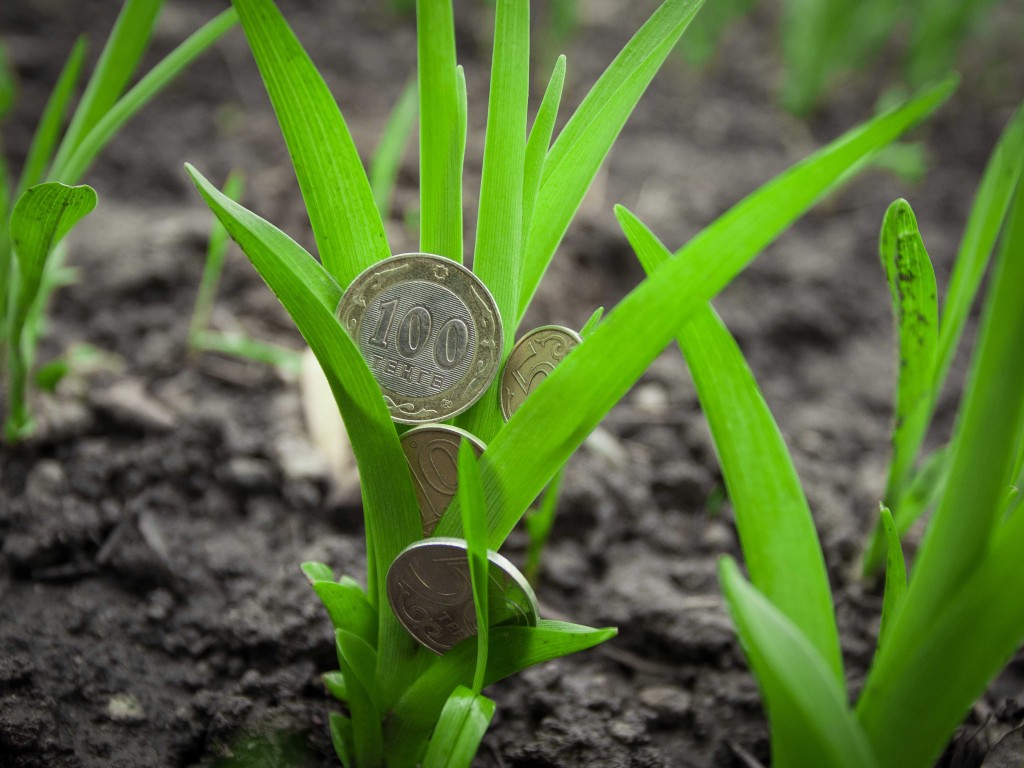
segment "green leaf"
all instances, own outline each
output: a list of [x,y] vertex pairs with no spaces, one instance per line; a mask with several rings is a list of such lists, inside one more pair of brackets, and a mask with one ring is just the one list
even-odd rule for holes
[[524,269],[517,320],[522,318],[550,261],[593,179],[626,121],[648,85],[702,4],[703,0],[666,0],[622,50],[593,87],[559,135],[546,160],[525,251]]
[[14,75],[6,55],[6,48],[0,43],[0,119],[3,119],[10,111],[14,103],[17,89]]
[[[836,679],[830,667],[796,626],[763,595],[743,578],[734,560],[724,556],[720,559],[719,576],[727,604],[745,653],[758,680],[765,703],[773,736],[772,765],[781,768],[797,768],[803,766],[826,766],[830,768],[867,768],[878,765],[898,765],[874,760],[870,743],[847,705],[845,690]],[[779,751],[780,744],[785,744],[786,751]]]
[[458,458],[458,477],[463,526],[467,545],[468,567],[471,579],[477,623],[477,660],[472,689],[475,693],[481,692],[486,671],[489,642],[489,612],[488,597],[490,564],[487,555],[487,540],[486,515],[479,471],[473,446],[469,440],[464,439],[460,442]]
[[272,0],[233,0],[254,57],[258,66],[286,142],[310,219],[322,263],[329,274],[344,288],[364,269],[391,255],[383,225],[366,175],[345,121],[323,79]]
[[347,702],[351,715],[354,762],[358,768],[370,768],[383,765],[383,755],[384,751],[381,713],[376,696],[377,691],[373,678],[376,656],[368,646],[352,634],[339,630],[337,636],[338,658],[346,684]]
[[354,737],[352,721],[339,713],[333,712],[329,715],[329,723],[332,742],[338,757],[345,768],[359,768],[354,762],[355,755]]
[[[1018,183],[1001,253],[989,287],[972,366],[953,437],[946,488],[918,553],[904,604],[888,634],[888,642],[879,648],[858,708],[862,724],[873,740],[885,741],[882,731],[902,732],[892,719],[892,701],[917,695],[905,692],[907,658],[921,652],[918,646],[934,637],[937,619],[961,595],[972,578],[987,584],[988,561],[995,560],[994,570],[1002,567],[992,551],[1003,519],[1003,504],[1024,417],[1024,312],[1021,308],[1021,288],[1024,284],[1024,176]],[[1000,603],[1008,615],[984,621],[986,627],[1003,626],[1018,610],[1007,609],[1001,594],[989,599]],[[1009,554],[1015,574],[1024,555],[1024,538],[1017,540],[1018,547]],[[990,646],[1007,642],[1007,636],[974,638],[976,643]],[[962,678],[965,688],[976,687],[978,696],[987,680]],[[885,750],[878,751],[885,764],[913,766],[914,762],[887,762]],[[1013,575],[997,587],[1003,592],[1020,577]],[[952,671],[945,666],[935,667],[932,674],[945,677]],[[964,660],[963,664],[978,670],[980,662]],[[966,709],[970,702],[956,701],[956,706]],[[890,745],[886,748],[902,752],[907,748]],[[937,700],[934,706],[941,711],[945,705]],[[1019,525],[1016,515],[1009,523]]]
[[481,741],[494,715],[495,705],[493,701],[463,686],[458,686],[449,697],[443,709],[423,762],[423,768],[470,768]]
[[906,568],[899,535],[890,510],[882,505],[880,514],[881,526],[884,532],[887,548],[884,597],[878,643],[879,647],[884,644],[895,617],[901,608],[907,585]]
[[[53,165],[54,169],[60,169],[85,137],[114,105],[127,85],[148,45],[152,31],[163,5],[163,0],[126,0],[123,6],[58,150]],[[75,181],[55,171],[53,178],[70,182]]]
[[[450,691],[460,685],[468,685],[472,679],[476,662],[476,640],[470,639],[458,645],[430,666],[403,695],[396,705],[386,727],[386,742],[389,746],[389,766],[396,768],[413,765],[419,756],[418,750],[428,737],[433,729]],[[559,622],[541,620],[537,627],[507,626],[493,627],[491,634],[491,649],[485,681],[487,685],[536,664],[590,648],[616,635],[616,629],[597,629]]]
[[[388,566],[405,546],[421,537],[421,522],[411,480],[407,472],[394,473],[386,468],[406,466],[395,429],[376,383],[357,347],[335,318],[334,311],[341,297],[341,288],[309,254],[277,228],[225,197],[191,166],[186,166],[200,193],[288,311],[322,367],[338,402],[360,471],[364,506],[376,589],[382,591]],[[402,685],[403,676],[415,667],[414,643],[389,610],[380,610],[378,639],[379,675],[382,707],[388,707]],[[370,594],[377,605],[386,605],[386,595]]]
[[340,701],[347,701],[348,697],[347,686],[345,682],[344,675],[339,671],[324,673],[322,679],[330,694]]
[[77,142],[71,154],[55,159],[50,176],[66,183],[76,183],[86,172],[99,153],[130,119],[192,62],[235,25],[237,18],[233,11],[229,10],[220,14],[191,35],[162,60],[119,100],[103,112],[88,132]]
[[556,62],[529,135],[526,147],[525,158],[522,212],[523,229],[522,234],[522,245],[527,244],[535,206],[562,94],[566,71],[566,56],[560,55]]
[[313,561],[306,561],[299,566],[311,585],[317,581],[335,581],[333,570],[324,563]]
[[343,673],[346,681],[346,690],[351,689],[353,677],[363,687],[375,706],[379,710],[374,674],[377,667],[377,655],[375,649],[361,637],[349,631],[339,628],[336,632],[336,644],[343,670],[350,670]]
[[454,24],[451,0],[417,0],[417,44],[420,117],[420,185],[421,195],[420,216],[421,226],[420,247],[423,252],[449,257],[461,264],[463,257],[462,228],[462,171],[465,142],[463,109],[460,100],[455,48]]
[[377,645],[378,617],[377,610],[370,604],[362,590],[355,586],[324,580],[316,580],[311,582],[312,587],[324,605],[336,630],[345,630],[357,636],[374,649]]
[[[473,272],[483,281],[493,296],[505,329],[502,360],[514,344],[514,323],[518,310],[522,249],[524,182],[529,82],[529,59],[530,5],[522,0],[498,0],[495,27],[493,56],[476,241],[473,260]],[[503,421],[499,406],[500,377],[495,377],[487,391],[465,420],[465,428],[486,442],[501,428]]]
[[536,584],[539,578],[542,556],[554,525],[561,487],[565,472],[565,464],[550,482],[545,492],[540,506],[536,511],[528,512],[525,519],[525,526],[529,541],[524,569],[524,575],[531,584]]
[[[845,690],[841,651],[826,567],[811,513],[784,439],[735,340],[711,307],[706,305],[693,313],[687,322],[679,328],[677,338],[712,433],[752,582],[780,611],[802,631],[828,665],[837,683]],[[622,228],[647,274],[652,274],[673,256],[640,220],[621,206],[615,209]]]
[[198,331],[192,340],[191,345],[194,350],[217,353],[245,359],[274,366],[284,372],[296,375],[302,370],[302,353],[293,349],[252,339],[240,333],[207,331]]
[[959,343],[969,313],[1012,199],[1013,191],[1024,170],[1024,103],[1015,112],[1001,136],[987,164],[973,202],[944,301],[933,382],[933,401],[938,399]]
[[76,41],[51,94],[39,122],[23,167],[15,193],[15,199],[19,198],[26,189],[42,181],[47,166],[50,162],[59,136],[70,99],[78,81],[84,60],[86,49],[85,38],[79,37]]
[[[488,513],[489,547],[495,551],[560,466],[673,338],[682,324],[730,281],[755,256],[819,198],[852,175],[872,153],[933,111],[952,91],[956,81],[948,81],[920,94],[904,105],[854,129],[750,195],[691,240],[672,260],[627,295],[582,344],[575,348],[538,387],[490,443],[480,462]],[[435,535],[458,536],[461,526],[454,503],[437,526]]]
[[[934,368],[938,333],[937,291],[933,269],[919,232],[916,219],[909,204],[901,199],[894,202],[886,212],[880,235],[880,253],[889,286],[899,339],[897,384],[891,458],[883,501],[899,512],[916,457],[930,422],[932,401],[932,372]],[[870,573],[881,565],[883,533],[880,520],[876,525],[873,542],[865,562],[865,572]]]
[[404,153],[418,116],[418,93],[415,81],[411,81],[402,91],[381,134],[380,139],[371,161],[369,179],[375,202],[382,219],[386,220],[389,216],[391,199]]

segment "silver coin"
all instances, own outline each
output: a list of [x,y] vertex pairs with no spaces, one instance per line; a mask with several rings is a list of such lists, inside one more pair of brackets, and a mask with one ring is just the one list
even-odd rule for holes
[[[454,538],[436,537],[410,545],[397,556],[388,571],[386,585],[389,602],[398,620],[418,642],[440,656],[464,640],[476,634],[477,623],[468,563],[466,541]],[[532,588],[516,567],[499,554],[489,551],[489,621],[492,626],[510,625],[537,626],[539,606]]]
[[501,319],[496,304],[486,287],[471,271],[449,259],[427,254],[405,254],[382,260],[358,275],[343,296],[336,311],[339,319],[361,350],[379,385],[395,422],[415,424],[446,420],[466,410],[484,393],[497,373],[503,344]]
[[576,332],[560,326],[549,325],[533,329],[517,341],[507,359],[502,374],[500,392],[500,406],[504,418],[507,422],[529,395],[570,351],[582,341]]
[[486,447],[476,437],[462,429],[446,425],[423,425],[409,430],[399,438],[410,468],[419,505],[425,538],[430,535],[458,490],[458,451],[461,440],[466,438],[472,445],[478,458]]

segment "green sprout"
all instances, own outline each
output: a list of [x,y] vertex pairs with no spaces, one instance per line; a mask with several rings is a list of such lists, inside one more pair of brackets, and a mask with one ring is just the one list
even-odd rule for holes
[[[93,72],[65,130],[63,124],[85,60],[85,40],[80,38],[75,44],[44,109],[21,172],[15,183],[0,157],[0,370],[5,378],[7,411],[3,437],[12,442],[31,435],[33,425],[28,403],[28,388],[38,340],[44,330],[49,298],[58,287],[72,280],[63,265],[62,238],[97,205],[94,189],[78,183],[102,149],[142,107],[237,22],[234,11],[224,11],[193,34],[129,89],[125,90],[146,50],[163,3],[159,0],[126,0]],[[13,76],[0,56],[0,118],[13,100]]]
[[[185,166],[202,196],[288,312],[320,363],[345,423],[360,474],[367,547],[366,579],[335,575],[325,564],[307,563],[302,567],[334,624],[340,671],[325,674],[326,687],[345,707],[329,717],[337,755],[347,767],[468,766],[494,711],[482,692],[487,685],[527,667],[594,646],[614,636],[615,631],[540,619],[537,626],[490,625],[479,576],[472,576],[479,631],[440,657],[419,646],[399,623],[385,592],[387,570],[400,552],[423,536],[412,480],[396,428],[366,361],[335,315],[345,289],[363,269],[391,256],[377,203],[344,119],[326,85],[272,0],[233,0],[289,149],[320,255],[319,261],[283,232],[223,194],[190,165]],[[476,573],[486,551],[495,552],[576,449],[672,339],[678,329],[805,211],[862,167],[867,159],[940,106],[956,85],[948,79],[846,134],[743,201],[694,238],[678,258],[642,282],[568,354],[505,424],[495,386],[456,422],[488,445],[477,462],[464,446],[458,466],[460,491],[433,531],[435,536],[466,538],[470,573]],[[506,329],[504,354],[579,205],[630,113],[700,7],[700,0],[665,0],[602,75],[552,143],[565,69],[565,58],[559,58],[533,127],[528,132],[529,2],[498,0],[490,94],[473,270],[494,296]],[[423,251],[463,261],[462,168],[466,142],[465,79],[456,59],[451,0],[420,0],[417,4],[420,129],[420,246]]]
[[[870,673],[856,705],[851,708],[825,562],[805,497],[783,438],[733,337],[709,305],[704,307],[676,332],[712,434],[733,508],[750,582],[729,556],[720,561],[720,580],[736,629],[765,701],[772,737],[773,767],[925,768],[933,765],[956,726],[1024,639],[1024,610],[1006,586],[1017,574],[1024,555],[1024,522],[1010,484],[1020,481],[1024,417],[1024,313],[1020,299],[1024,278],[1024,184],[1019,173],[1010,181],[1013,201],[984,311],[969,381],[962,402],[936,509],[908,582],[895,518],[883,504],[880,514],[886,577],[879,642]],[[882,258],[902,273],[912,267],[922,278],[898,281],[914,345],[935,347],[934,312],[921,307],[934,302],[934,284],[909,205],[901,199],[892,205],[882,226]],[[621,207],[617,215],[644,268],[655,276],[683,258],[685,250],[674,258],[641,221]],[[909,383],[902,382],[897,400],[906,401]],[[1005,209],[1000,208],[991,236],[994,240]]]

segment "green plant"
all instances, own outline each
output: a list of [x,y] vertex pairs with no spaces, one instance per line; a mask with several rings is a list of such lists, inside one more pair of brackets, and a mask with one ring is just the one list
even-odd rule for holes
[[[206,24],[167,56],[129,90],[124,91],[146,49],[163,0],[127,0],[65,131],[61,128],[85,60],[85,40],[77,40],[45,108],[17,182],[12,184],[5,163],[0,161],[0,350],[6,383],[7,413],[4,434],[10,442],[29,435],[33,428],[26,395],[37,341],[44,329],[46,309],[51,292],[71,279],[58,244],[77,222],[96,206],[96,194],[88,185],[76,186],[100,151],[132,116],[189,64],[235,24],[235,13],[228,10]],[[0,60],[0,117],[13,98],[13,77]]]
[[[751,582],[746,581],[732,558],[721,559],[720,578],[730,612],[765,702],[772,734],[772,766],[914,768],[932,765],[965,713],[1024,638],[1024,609],[1005,587],[1017,574],[1024,555],[1024,521],[1010,483],[1019,482],[1024,420],[1024,313],[1020,299],[1024,278],[1024,184],[1017,173],[1012,205],[985,308],[969,381],[963,399],[937,507],[908,583],[896,526],[887,508],[880,508],[888,564],[880,636],[872,667],[855,708],[850,706],[827,574],[808,506],[786,446],[735,340],[708,305],[679,327],[677,336],[710,426],[733,507]],[[900,199],[889,208],[881,233],[882,257],[902,273],[916,258],[926,260],[910,205]],[[635,216],[619,208],[620,223],[646,270],[656,275],[669,267],[672,255]],[[918,344],[936,325],[920,305],[934,299],[934,278],[921,264],[913,290],[902,280],[903,311],[925,317],[904,322]]]
[[[611,637],[615,632],[541,620],[537,627],[491,626],[439,658],[414,644],[390,610],[384,588],[386,571],[399,552],[422,536],[419,513],[399,438],[370,370],[334,314],[345,288],[361,270],[391,255],[371,189],[344,120],[321,77],[271,0],[234,0],[291,154],[319,250],[320,262],[280,230],[222,194],[191,166],[186,167],[205,200],[285,307],[320,362],[343,417],[360,470],[368,559],[365,584],[311,562],[303,568],[335,624],[340,671],[324,677],[328,688],[346,707],[346,714],[331,714],[331,730],[339,757],[349,767],[435,765],[468,765],[491,709],[479,692],[485,685],[528,666],[592,646]],[[494,387],[457,422],[489,445],[475,465],[465,449],[460,464],[460,493],[439,522],[434,535],[467,537],[470,563],[479,563],[483,524],[488,548],[496,551],[529,507],[582,441],[670,341],[676,328],[718,291],[787,226],[870,157],[940,105],[955,85],[949,80],[857,128],[746,199],[691,241],[684,255],[635,288],[540,385],[504,425]],[[476,243],[472,267],[494,295],[506,328],[504,353],[584,194],[637,101],[699,8],[699,0],[666,0],[606,70],[551,145],[565,69],[564,57],[558,60],[532,129],[527,133],[529,4],[520,0],[499,0]],[[452,8],[449,0],[420,0],[417,5],[420,124],[421,250],[462,261],[462,170],[466,125],[465,79],[456,63]],[[453,743],[461,744],[456,757],[441,754]]]

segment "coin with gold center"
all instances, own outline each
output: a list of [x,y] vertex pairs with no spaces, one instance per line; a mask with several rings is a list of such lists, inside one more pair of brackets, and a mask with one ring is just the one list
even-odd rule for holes
[[529,395],[582,339],[575,331],[559,326],[549,325],[533,329],[517,341],[509,355],[502,373],[500,392],[500,406],[504,418],[507,422]]
[[484,444],[471,434],[462,429],[445,425],[423,425],[409,430],[401,436],[400,441],[412,474],[423,525],[424,536],[430,535],[458,490],[458,451],[461,440],[465,439],[470,442],[478,458],[485,449]]
[[[437,654],[443,654],[464,640],[476,634],[477,623],[465,541],[457,538],[436,537],[411,544],[397,556],[387,574],[386,589],[390,605],[399,621],[418,642]],[[534,626],[538,623],[538,604],[532,588],[516,567],[499,554],[489,551],[488,618],[491,626],[511,625]]]
[[341,299],[337,312],[339,320],[359,347],[381,389],[394,421],[412,424],[442,421],[468,409],[486,390],[497,373],[502,347],[502,326],[497,306],[487,288],[472,272],[452,260],[433,255],[416,253],[400,255],[379,262],[358,275]]

